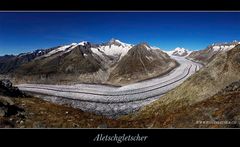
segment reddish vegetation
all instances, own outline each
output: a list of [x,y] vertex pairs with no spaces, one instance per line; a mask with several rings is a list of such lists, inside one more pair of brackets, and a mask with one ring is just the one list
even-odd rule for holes
[[[18,114],[5,117],[0,117],[0,127],[25,127],[30,128],[34,127],[67,128],[76,128],[74,127],[87,128],[105,127],[116,128],[146,128],[150,127],[163,128],[175,127],[177,128],[202,127],[206,128],[233,127],[239,127],[238,122],[237,122],[240,118],[240,82],[237,82],[238,86],[229,86],[225,89],[214,96],[203,101],[189,106],[185,106],[179,109],[170,112],[165,110],[165,113],[157,113],[153,115],[149,115],[148,117],[140,117],[132,118],[128,117],[115,120],[111,119],[101,116],[99,116],[66,106],[62,106],[54,104],[35,98],[17,98],[13,99],[14,103],[21,108],[25,110],[24,112],[19,112]],[[226,124],[231,122],[234,124]],[[217,123],[225,123],[223,124],[215,124]]]

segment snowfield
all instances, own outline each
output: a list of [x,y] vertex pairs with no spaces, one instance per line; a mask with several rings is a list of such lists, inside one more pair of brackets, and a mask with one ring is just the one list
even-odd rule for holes
[[183,57],[174,57],[181,65],[166,75],[152,79],[120,87],[109,86],[105,85],[89,84],[65,85],[55,85],[33,84],[26,84],[16,85],[21,90],[27,93],[40,98],[59,104],[68,104],[74,108],[78,108],[84,111],[91,112],[98,114],[104,115],[110,117],[115,118],[121,115],[132,113],[138,110],[142,107],[158,99],[163,95],[174,88],[180,84],[190,76],[200,69],[202,65],[199,64],[186,59]]
[[226,51],[230,50],[236,46],[237,45],[227,45],[223,46],[225,45],[218,46],[216,45],[212,47],[213,51],[215,52],[222,51],[226,52]]

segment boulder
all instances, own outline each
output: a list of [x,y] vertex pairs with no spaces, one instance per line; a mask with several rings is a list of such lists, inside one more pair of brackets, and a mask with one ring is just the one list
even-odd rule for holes
[[18,89],[18,88],[13,86],[11,81],[6,79],[2,79],[4,80],[0,80],[0,95],[4,96],[17,97],[25,97],[25,94]]
[[0,117],[2,117],[14,115],[18,113],[19,112],[25,111],[23,109],[18,107],[14,105],[14,103],[10,98],[4,97],[0,97]]

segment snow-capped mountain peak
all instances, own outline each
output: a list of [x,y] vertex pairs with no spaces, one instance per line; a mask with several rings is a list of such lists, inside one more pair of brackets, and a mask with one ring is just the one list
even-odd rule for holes
[[[78,43],[72,43],[67,45],[63,45],[52,50],[43,56],[43,57],[47,57],[60,53],[67,53],[79,46],[84,46],[91,50],[94,54],[96,54],[101,57],[104,57],[104,55],[120,57],[120,59],[128,53],[128,52],[134,45],[126,43],[123,42],[117,39],[111,39],[111,40],[105,43],[101,44],[93,44],[86,41],[82,41]],[[145,43],[144,46],[145,46],[147,50],[158,49],[160,48],[156,47],[152,47]]]
[[64,45],[57,48],[49,52],[49,53],[43,56],[47,57],[50,56],[59,52],[63,52],[64,51],[73,45],[70,45],[72,44],[68,45]]
[[110,41],[104,44],[99,46],[98,49],[107,55],[115,56],[116,55],[120,55],[120,57],[122,57],[127,54],[127,52],[131,49],[133,45],[121,42],[120,40],[115,39],[111,39]]
[[173,55],[186,56],[188,54],[188,50],[184,48],[178,47],[174,49]]
[[184,48],[178,47],[173,50],[171,51],[165,51],[168,55],[173,56],[171,55],[176,56],[186,56],[190,54],[192,52]]
[[78,44],[78,45],[82,45],[83,46],[88,43],[87,41],[83,41],[79,43]]
[[151,49],[155,49],[153,50],[159,49],[160,51],[160,48],[156,46],[151,46]]
[[87,41],[81,41],[83,42],[76,43],[72,43],[68,45],[64,45],[57,48],[51,51],[45,55],[43,56],[47,57],[55,54],[59,52],[65,52],[66,53],[70,51],[76,47],[80,45],[85,46],[83,45],[87,44]]
[[122,44],[123,43],[119,40],[113,38],[109,41],[110,45],[112,43],[118,43]]
[[114,45],[119,46],[126,47],[133,46],[130,44],[124,43],[121,41],[117,39],[112,38],[108,43],[105,44],[110,45]]
[[71,43],[72,46],[75,45],[79,44],[77,43]]
[[184,48],[178,47],[173,50],[176,51],[183,52],[187,50]]

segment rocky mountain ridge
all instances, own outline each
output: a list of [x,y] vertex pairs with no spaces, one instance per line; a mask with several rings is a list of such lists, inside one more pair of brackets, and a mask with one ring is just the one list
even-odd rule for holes
[[[1,74],[10,76],[11,80],[15,83],[28,83],[63,84],[88,83],[111,83],[109,84],[117,83],[116,81],[120,82],[119,84],[142,80],[148,78],[163,74],[177,66],[176,62],[163,52],[156,48],[152,48],[148,45],[141,49],[141,44],[135,45],[128,44],[112,38],[109,42],[100,44],[95,44],[85,41],[78,43],[74,43],[45,50],[38,50],[32,53],[21,54],[16,56],[6,56],[0,57],[0,69],[2,69]],[[140,64],[139,68],[144,70],[138,70],[138,74],[143,76],[135,77],[133,79],[132,75],[136,74],[135,69],[137,68],[129,68],[126,74],[120,77],[124,82],[121,82],[117,78],[113,80],[114,74],[119,70],[116,68],[120,67],[120,64],[128,66],[141,63]],[[131,58],[131,64],[127,63],[126,58]],[[23,59],[23,63],[19,61]]]

